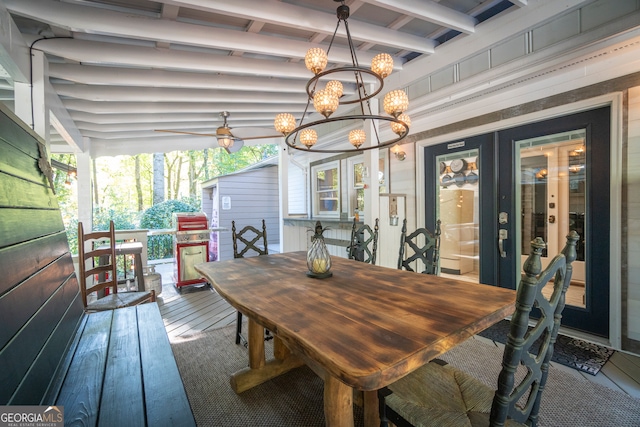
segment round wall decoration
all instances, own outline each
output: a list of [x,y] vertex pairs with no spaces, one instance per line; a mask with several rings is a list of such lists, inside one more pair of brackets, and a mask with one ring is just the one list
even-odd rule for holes
[[450,167],[452,172],[455,173],[459,173],[465,170],[467,166],[467,162],[463,159],[456,159],[451,161]]

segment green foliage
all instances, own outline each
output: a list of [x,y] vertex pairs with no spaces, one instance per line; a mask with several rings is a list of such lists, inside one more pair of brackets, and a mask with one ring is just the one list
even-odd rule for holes
[[200,210],[199,204],[197,205],[191,204],[193,200],[187,199],[180,200],[169,200],[155,205],[143,212],[140,223],[141,228],[154,229],[163,229],[172,227],[172,214],[176,212],[196,212]]
[[[187,198],[180,200],[170,200],[157,204],[146,210],[143,214],[140,222],[141,228],[154,229],[167,229],[172,227],[172,214],[176,212],[198,212],[201,206],[197,200]],[[152,235],[148,237],[148,259],[153,260],[171,257],[173,253],[173,235]]]
[[77,218],[72,218],[68,224],[66,224],[66,233],[69,244],[70,251],[73,255],[78,253],[78,246],[77,242],[78,232],[78,222]]
[[109,230],[109,221],[114,220],[114,225],[116,230],[136,229],[137,215],[135,212],[118,210],[111,208],[108,209],[100,208],[93,211],[93,230]]

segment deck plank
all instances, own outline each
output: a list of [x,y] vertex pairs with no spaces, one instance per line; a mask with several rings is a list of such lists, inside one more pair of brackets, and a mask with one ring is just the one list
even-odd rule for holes
[[601,370],[607,377],[628,394],[636,398],[640,398],[640,382],[638,381],[638,377],[634,378],[630,375],[638,375],[639,373],[636,367],[635,372],[627,370],[630,364],[625,361],[625,357],[620,356],[621,353],[616,352],[604,366]]
[[199,310],[195,310],[188,315],[176,320],[169,325],[166,325],[167,332],[173,334],[180,334],[190,329],[197,329],[197,325],[201,324],[204,319],[209,318],[212,312],[214,316],[217,313],[220,306],[224,307],[226,305],[224,301],[220,300],[216,301],[210,299],[207,305],[203,306]]

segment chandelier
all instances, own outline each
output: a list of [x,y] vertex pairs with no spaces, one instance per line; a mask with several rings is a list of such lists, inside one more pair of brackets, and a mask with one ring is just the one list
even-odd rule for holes
[[[386,94],[383,100],[383,107],[388,116],[372,114],[369,100],[381,92],[384,85],[384,80],[393,70],[393,59],[389,54],[383,53],[376,55],[372,60],[370,69],[359,65],[347,20],[351,11],[343,0],[333,0],[341,3],[336,12],[338,21],[327,51],[321,48],[310,48],[305,57],[305,66],[315,75],[307,82],[306,89],[308,99],[306,107],[299,124],[291,113],[281,113],[276,116],[274,122],[275,129],[285,137],[285,143],[290,147],[301,151],[332,153],[353,152],[386,147],[398,142],[407,136],[411,122],[409,116],[405,112],[408,107],[408,96],[404,90],[394,90]],[[391,130],[398,136],[381,143],[376,126],[372,126],[374,134],[371,145],[363,146],[367,136],[363,128],[352,129],[348,134],[348,139],[353,148],[349,149],[325,149],[314,147],[319,138],[317,130],[320,126],[335,122],[346,122],[347,120],[363,127],[367,121],[390,121]],[[353,64],[324,70],[328,63],[328,57],[341,21],[343,21]],[[334,77],[339,73],[347,73],[351,75],[357,91],[357,98],[343,98],[343,85],[339,79],[329,80],[323,89],[318,87],[321,79]],[[333,116],[339,105],[357,104],[357,114]],[[311,105],[325,119],[304,123]],[[372,76],[375,82],[371,93],[367,92],[364,76]]]

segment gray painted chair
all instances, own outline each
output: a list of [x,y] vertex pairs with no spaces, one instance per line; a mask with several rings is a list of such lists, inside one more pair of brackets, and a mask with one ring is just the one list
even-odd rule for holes
[[[512,317],[496,391],[470,375],[441,361],[433,361],[380,391],[381,426],[387,426],[389,420],[398,426],[414,425],[440,427],[445,426],[490,426],[537,425],[541,396],[546,384],[549,365],[561,320],[561,314],[565,305],[565,294],[572,277],[572,263],[576,257],[576,243],[579,234],[572,230],[567,237],[567,243],[562,252],[554,258],[546,269],[541,272],[541,255],[546,243],[539,237],[531,243],[532,251],[524,265],[524,273],[517,291],[516,310]],[[541,291],[553,279],[553,293],[548,301]],[[530,319],[530,312],[534,306],[540,309],[540,319]],[[535,321],[535,326],[529,328],[529,320]],[[515,373],[521,364],[521,372]]]
[[[398,262],[397,269],[405,269],[409,271],[415,271],[411,265],[414,261],[422,262],[425,268],[421,273],[435,275],[439,275],[439,257],[441,228],[440,227],[441,221],[437,219],[436,224],[435,232],[432,232],[426,228],[419,228],[407,235],[407,220],[404,218],[402,228]],[[424,238],[424,244],[420,243]]]
[[373,231],[367,223],[357,227],[356,219],[354,218],[351,235],[350,243],[347,248],[348,258],[368,263],[375,264],[376,258],[379,227],[378,223],[379,221],[376,217]]
[[[243,258],[247,256],[255,255],[259,256],[268,254],[268,250],[266,224],[264,219],[262,219],[262,231],[249,224],[237,232],[235,221],[232,221],[232,230],[233,250],[234,258]],[[235,341],[237,345],[242,342],[246,348],[248,344],[246,339],[242,336],[242,314],[239,310],[237,314],[236,337]],[[270,335],[267,339],[273,338]]]

